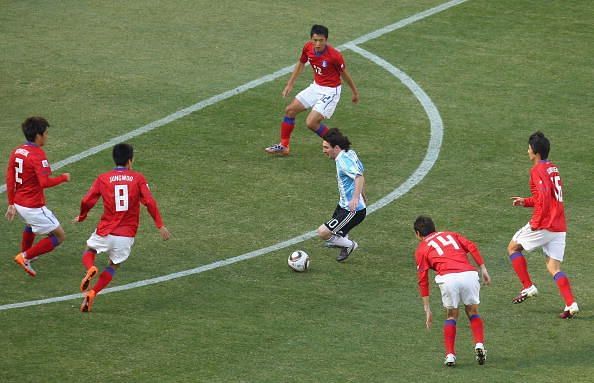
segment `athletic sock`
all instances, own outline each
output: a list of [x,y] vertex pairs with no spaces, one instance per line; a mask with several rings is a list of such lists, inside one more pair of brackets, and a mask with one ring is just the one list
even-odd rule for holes
[[101,273],[98,280],[94,286],[91,288],[96,292],[94,293],[98,293],[110,283],[115,273],[115,269],[110,266],[109,266]]
[[533,285],[527,269],[527,264],[526,260],[524,256],[521,252],[515,252],[509,256],[513,268],[520,280],[524,288],[527,288]]
[[25,227],[22,234],[21,251],[23,252],[27,250],[32,247],[36,235],[33,232],[31,227],[29,226],[25,226]]
[[560,271],[555,274],[553,278],[557,285],[559,290],[560,294],[564,300],[566,306],[570,306],[574,301],[574,297],[572,293],[571,288],[570,282],[568,278],[564,272]]
[[452,319],[447,319],[449,320],[445,320],[443,329],[444,339],[444,343],[446,354],[455,354],[455,349],[456,327],[456,321]]
[[328,133],[329,129],[326,125],[322,124],[321,123],[319,127],[315,132],[318,136],[322,138]]
[[285,116],[282,123],[281,124],[281,142],[280,140],[281,145],[286,146],[284,147],[289,147],[290,141],[290,137],[292,132],[295,127],[295,118],[290,118],[292,117]]
[[95,261],[96,253],[94,250],[88,249],[83,253],[82,258],[82,262],[86,270],[88,270],[95,265]]
[[474,340],[475,343],[484,343],[484,327],[482,319],[479,314],[475,314],[470,317],[470,325]]
[[58,239],[53,235],[49,235],[48,237],[42,239],[29,249],[24,252],[24,259],[31,260],[41,255],[49,252],[59,245]]

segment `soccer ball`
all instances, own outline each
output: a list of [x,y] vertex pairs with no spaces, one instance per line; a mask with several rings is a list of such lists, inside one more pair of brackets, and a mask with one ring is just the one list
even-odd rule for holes
[[288,259],[288,267],[297,272],[302,272],[306,271],[309,267],[310,261],[309,255],[305,251],[301,250],[297,250],[290,255]]

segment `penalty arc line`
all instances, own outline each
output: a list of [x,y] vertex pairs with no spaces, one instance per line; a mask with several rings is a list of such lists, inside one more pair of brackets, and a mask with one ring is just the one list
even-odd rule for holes
[[[116,144],[129,140],[175,121],[195,112],[269,82],[290,73],[293,69],[295,65],[291,65],[230,90],[214,96],[177,111],[165,117],[138,128],[119,136],[113,138],[106,142],[69,157],[52,164],[52,170],[56,170],[68,165],[74,163],[112,147]],[[436,14],[463,3],[468,0],[452,0],[413,15],[360,37],[336,48],[340,50],[349,49],[353,46],[361,44],[389,33]],[[6,183],[0,186],[0,194],[6,192]]]
[[[425,156],[421,163],[409,178],[390,193],[368,207],[369,214],[373,213],[407,193],[427,175],[437,160],[440,150],[443,137],[443,123],[437,108],[429,97],[413,79],[380,57],[358,47],[353,44],[348,47],[385,69],[400,80],[415,96],[421,104],[429,118],[430,126],[430,139]],[[221,260],[191,269],[162,276],[104,289],[101,294],[123,291],[155,284],[215,269],[260,256],[288,247],[313,238],[317,235],[316,231],[312,231],[276,244],[234,257]],[[0,305],[0,311],[12,309],[58,302],[82,298],[82,293],[38,300]]]
[[[426,154],[422,162],[407,180],[387,195],[368,207],[370,214],[380,209],[408,192],[426,176],[435,163],[439,155],[443,137],[443,122],[437,108],[430,98],[415,81],[402,71],[380,57],[355,45],[367,41],[444,10],[468,0],[456,0],[420,13],[346,44],[341,48],[352,50],[385,69],[400,80],[418,99],[429,118],[430,124],[430,138]],[[316,237],[316,231],[311,231],[294,238],[257,250],[194,268],[162,276],[104,289],[101,294],[128,290],[139,287],[147,286],[211,270],[267,254]],[[115,141],[121,137],[134,137],[159,127],[158,123],[171,118],[177,113],[184,113],[183,116],[240,93],[288,73],[292,67],[286,67],[274,73],[199,103],[124,135],[108,141],[110,146],[121,141]],[[59,302],[83,298],[82,293],[78,293],[58,297],[0,305],[0,311]],[[74,162],[100,151],[106,148],[97,149],[101,145],[90,150],[98,149],[93,153],[69,162],[74,156],[61,161],[61,166]],[[134,133],[144,128],[149,129],[140,133]],[[207,102],[221,96],[219,101]],[[182,117],[178,117],[162,124],[173,121]],[[0,193],[6,190],[3,184],[4,189],[0,188]],[[203,102],[205,105],[195,109]],[[380,34],[376,32],[386,30]],[[238,90],[246,86],[243,91]],[[223,96],[231,92],[231,95]]]

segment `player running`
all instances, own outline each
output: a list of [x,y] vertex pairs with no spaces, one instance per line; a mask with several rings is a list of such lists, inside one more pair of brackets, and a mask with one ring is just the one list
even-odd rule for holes
[[[22,123],[21,127],[27,142],[13,150],[9,159],[6,174],[6,179],[8,206],[5,216],[9,222],[13,220],[17,213],[26,224],[22,234],[21,251],[13,260],[32,277],[36,277],[36,272],[31,265],[31,261],[43,254],[50,252],[63,242],[65,238],[65,233],[58,220],[52,212],[46,206],[44,189],[52,187],[71,180],[70,173],[64,173],[57,177],[50,177],[51,169],[45,153],[42,147],[48,142],[48,129],[50,125],[44,117],[29,117]],[[48,235],[34,245],[33,245],[36,235]]]
[[579,308],[573,296],[569,279],[560,267],[563,260],[566,241],[566,225],[563,200],[562,185],[558,167],[549,160],[550,142],[542,132],[535,132],[528,139],[528,156],[533,165],[531,169],[529,183],[532,197],[511,197],[513,206],[533,207],[533,213],[529,223],[516,232],[508,246],[508,253],[512,266],[523,286],[519,295],[513,299],[513,303],[520,303],[531,297],[537,295],[538,291],[531,279],[527,268],[527,262],[521,250],[531,251],[541,247],[544,253],[547,270],[552,276],[565,303],[565,307],[560,315],[561,319],[570,319],[579,312]]
[[331,119],[341,95],[341,77],[346,81],[352,92],[352,102],[356,104],[359,100],[359,93],[346,67],[341,53],[327,43],[329,29],[321,25],[313,25],[310,34],[310,40],[304,46],[299,59],[282,93],[282,97],[287,97],[292,90],[296,80],[308,61],[313,71],[314,81],[310,86],[298,93],[294,99],[285,109],[285,115],[281,124],[280,143],[264,148],[267,153],[285,156],[289,154],[290,138],[295,125],[295,119],[297,115],[307,109],[312,109],[306,119],[306,126],[322,138],[328,131],[328,127],[321,122],[325,119]]
[[[112,170],[98,176],[81,202],[80,213],[73,221],[80,222],[85,220],[88,214],[101,196],[103,203],[103,214],[94,232],[87,241],[87,247],[82,257],[82,262],[87,271],[81,283],[80,288],[85,294],[80,311],[85,312],[90,312],[97,294],[109,284],[120,264],[129,257],[139,223],[140,203],[144,204],[155,223],[163,240],[170,239],[170,233],[163,223],[157,204],[150,191],[146,180],[143,174],[132,170],[133,156],[133,146],[123,143],[114,146],[112,154],[116,167]],[[88,290],[93,278],[98,272],[95,262],[96,253],[108,252],[109,258],[109,264],[99,276],[98,280],[92,288]]]
[[481,365],[485,363],[486,357],[486,351],[484,347],[484,328],[482,319],[478,313],[480,286],[478,272],[469,261],[467,254],[471,254],[474,261],[479,266],[484,284],[490,284],[491,279],[478,248],[473,242],[456,232],[437,232],[434,223],[430,217],[420,215],[414,222],[415,235],[420,242],[415,252],[415,256],[419,288],[426,316],[426,327],[430,329],[432,322],[432,314],[429,302],[429,269],[436,271],[435,280],[441,290],[442,302],[446,310],[446,318],[443,329],[445,350],[446,354],[444,364],[448,366],[455,366],[456,362],[455,342],[456,334],[456,328],[460,303],[464,304],[466,314],[469,319],[475,346],[474,350],[477,362]]

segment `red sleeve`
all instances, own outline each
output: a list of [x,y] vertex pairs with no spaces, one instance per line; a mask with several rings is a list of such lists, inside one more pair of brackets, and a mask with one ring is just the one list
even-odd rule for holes
[[306,43],[303,48],[300,56],[299,61],[304,64],[307,63],[308,60],[307,53],[308,44]]
[[463,247],[465,251],[469,252],[472,256],[476,264],[480,266],[484,264],[484,261],[482,257],[478,248],[475,243],[461,235],[456,233],[456,239],[461,246]]
[[79,217],[79,221],[84,221],[86,218],[88,213],[94,206],[97,202],[101,195],[100,190],[100,181],[98,177],[92,185],[81,201]]
[[6,172],[5,179],[7,191],[7,197],[9,206],[14,204],[15,190],[15,172],[13,167],[14,159],[14,153],[10,156]]
[[535,229],[540,227],[542,219],[543,213],[543,190],[540,190],[546,186],[543,181],[539,179],[538,174],[535,170],[531,171],[530,184],[530,188],[532,196],[525,199],[524,204],[525,207],[532,207],[534,208],[532,216],[530,222],[530,226]]
[[139,188],[141,196],[141,203],[145,205],[149,213],[155,222],[155,226],[159,229],[164,226],[156,200],[154,199],[147,183],[143,176],[139,180]]
[[418,247],[415,253],[415,257],[417,272],[417,276],[418,286],[421,297],[429,296],[429,268],[426,259],[423,255]]
[[[60,184],[67,181],[66,175],[61,175],[57,177],[50,177],[51,169],[47,163],[47,159],[43,158],[35,157],[33,160],[33,167],[40,186],[44,189],[52,187]],[[45,161],[45,166],[43,165]]]
[[341,53],[337,50],[335,52],[334,58],[336,70],[340,73],[342,73],[345,67],[345,62],[343,57]]

